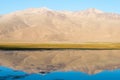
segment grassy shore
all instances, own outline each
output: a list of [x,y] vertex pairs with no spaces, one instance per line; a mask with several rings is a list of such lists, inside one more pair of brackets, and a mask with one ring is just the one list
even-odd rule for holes
[[69,43],[0,43],[0,49],[83,49],[88,50],[86,49],[91,50],[103,50],[101,49],[108,50],[120,50],[120,43],[81,43],[77,44]]

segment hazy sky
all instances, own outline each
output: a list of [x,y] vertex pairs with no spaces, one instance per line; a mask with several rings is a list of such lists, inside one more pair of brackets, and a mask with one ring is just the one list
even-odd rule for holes
[[29,8],[34,8],[47,7],[51,9],[58,10],[72,10],[70,11],[83,10],[89,8],[96,8],[107,12],[111,12],[120,13],[120,0],[0,0],[0,14],[4,14],[20,10],[23,10]]

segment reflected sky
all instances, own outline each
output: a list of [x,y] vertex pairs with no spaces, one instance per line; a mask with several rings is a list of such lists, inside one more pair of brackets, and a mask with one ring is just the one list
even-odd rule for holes
[[13,70],[9,68],[1,66],[0,69],[0,80],[120,80],[120,70],[114,70],[110,71],[108,70],[95,74],[91,74],[91,75],[86,73],[80,72],[68,71],[70,72],[53,72],[46,74],[42,75],[44,74],[31,74],[25,73],[27,72]]

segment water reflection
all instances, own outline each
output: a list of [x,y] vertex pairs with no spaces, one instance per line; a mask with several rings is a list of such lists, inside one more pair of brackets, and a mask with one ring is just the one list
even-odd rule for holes
[[120,80],[120,70],[115,70],[111,71],[107,70],[99,73],[90,75],[82,72],[76,72],[72,71],[66,72],[52,72],[47,74],[41,75],[43,74],[28,74],[22,71],[16,71],[6,67],[1,66],[0,69],[0,80]]

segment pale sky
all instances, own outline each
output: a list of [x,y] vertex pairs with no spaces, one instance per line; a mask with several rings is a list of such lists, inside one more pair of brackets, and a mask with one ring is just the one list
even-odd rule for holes
[[45,7],[55,10],[65,10],[76,11],[83,10],[89,8],[94,8],[102,10],[106,12],[109,12],[120,13],[120,0],[0,0],[0,14],[5,14],[16,11],[21,10],[27,9],[30,8],[38,8]]

